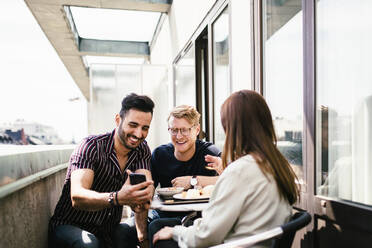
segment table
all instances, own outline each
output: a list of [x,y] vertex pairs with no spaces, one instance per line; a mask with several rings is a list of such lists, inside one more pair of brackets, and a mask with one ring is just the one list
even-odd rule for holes
[[155,209],[163,211],[176,212],[195,211],[201,211],[205,209],[208,205],[208,202],[204,203],[190,203],[171,205],[165,205],[157,195],[155,195],[152,202],[150,207],[151,209]]

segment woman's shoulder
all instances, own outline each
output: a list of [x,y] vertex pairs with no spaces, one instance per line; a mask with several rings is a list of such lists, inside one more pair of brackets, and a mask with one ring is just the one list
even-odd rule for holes
[[262,172],[253,156],[251,155],[246,155],[238,159],[229,164],[222,174],[223,175],[226,171],[226,176],[230,175],[235,174],[239,175],[239,177],[243,177],[249,179],[254,179],[260,177],[265,177]]
[[228,171],[238,171],[242,169],[246,169],[248,167],[257,167],[257,163],[253,156],[249,155],[244,155],[246,156],[243,156],[229,164],[226,169]]

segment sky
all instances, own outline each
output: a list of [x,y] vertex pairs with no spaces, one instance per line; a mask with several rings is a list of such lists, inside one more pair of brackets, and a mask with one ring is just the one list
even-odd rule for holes
[[[55,51],[26,5],[23,0],[2,0],[0,11],[0,55],[0,124],[6,122],[13,122],[17,119],[23,119],[29,122],[36,122],[54,127],[60,137],[68,142],[72,139],[79,140],[87,135],[87,102],[76,85]],[[73,98],[80,98],[75,101],[68,101]]]

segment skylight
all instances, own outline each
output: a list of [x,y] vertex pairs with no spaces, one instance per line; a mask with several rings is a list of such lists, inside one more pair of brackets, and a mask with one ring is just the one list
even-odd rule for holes
[[125,10],[109,9],[95,8],[77,7],[71,6],[70,8],[77,31],[80,37],[88,39],[109,40],[134,41],[147,42],[151,41],[160,17],[161,13],[155,12]]
[[83,56],[84,59],[87,67],[89,67],[93,64],[125,64],[130,65],[134,64],[137,65],[144,64],[145,60],[144,58],[124,57],[117,57],[99,56]]

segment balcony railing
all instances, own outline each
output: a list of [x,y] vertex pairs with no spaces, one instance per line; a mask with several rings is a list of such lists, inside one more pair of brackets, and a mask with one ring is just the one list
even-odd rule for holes
[[3,148],[1,149],[0,160],[0,215],[2,225],[0,225],[0,247],[35,247],[42,248],[47,247],[48,222],[53,212],[61,192],[65,176],[69,158],[74,146],[39,146],[29,147],[17,146],[8,151],[6,156]]

